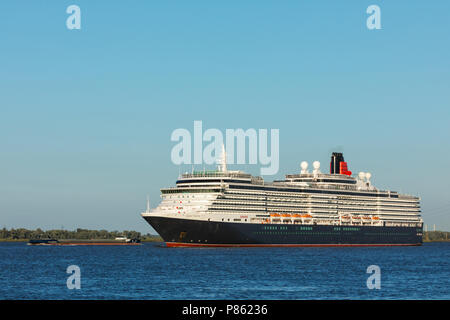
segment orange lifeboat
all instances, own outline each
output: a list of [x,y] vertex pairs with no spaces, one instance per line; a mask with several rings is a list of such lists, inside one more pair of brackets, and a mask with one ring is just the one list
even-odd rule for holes
[[304,218],[311,218],[312,216],[308,214],[305,214],[301,216]]
[[357,216],[352,216],[353,219],[361,219],[361,217]]
[[280,217],[280,214],[276,213],[273,213],[269,215],[272,217]]
[[291,217],[291,215],[289,214],[282,214],[282,217]]
[[379,220],[379,217],[375,216],[371,218],[374,220]]
[[292,217],[297,218],[303,217],[299,214],[293,214]]

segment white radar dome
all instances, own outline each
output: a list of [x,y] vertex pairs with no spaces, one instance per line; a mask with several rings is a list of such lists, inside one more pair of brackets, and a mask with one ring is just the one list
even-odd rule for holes
[[359,172],[358,176],[362,181],[366,176],[367,175],[363,172]]
[[306,170],[308,167],[308,162],[304,161],[302,162],[301,163],[301,169]]
[[368,181],[371,177],[371,173],[367,172],[365,175],[365,176]]
[[318,161],[314,161],[313,164],[314,169],[316,169],[316,170],[320,168],[320,162]]

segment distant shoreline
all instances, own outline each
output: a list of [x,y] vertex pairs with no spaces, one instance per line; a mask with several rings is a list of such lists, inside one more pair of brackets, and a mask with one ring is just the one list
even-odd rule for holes
[[[155,238],[149,239],[141,239],[141,242],[164,242],[162,238],[158,236],[153,237]],[[0,242],[27,242],[31,239],[0,239]],[[88,239],[91,240],[103,240],[101,239]],[[75,240],[84,240],[82,239],[72,239]]]
[[[23,242],[27,242],[31,239],[0,239],[0,243],[8,243]],[[450,242],[450,239],[447,240],[445,239],[441,240],[423,240],[423,243],[436,243],[441,242],[445,243],[446,242]],[[161,238],[153,240],[141,240],[141,243],[161,242],[163,242],[165,241]],[[93,239],[91,240],[95,240],[97,239]]]
[[13,228],[9,229],[3,228],[0,231],[0,242],[28,241],[31,239],[47,239],[70,240],[111,240],[124,237],[130,239],[138,239],[142,242],[153,242],[162,241],[162,238],[158,235],[148,233],[143,235],[139,232],[130,230],[118,231],[109,231],[104,229],[100,230],[94,230],[79,228],[72,230],[57,229],[47,230],[43,230],[39,228],[34,230],[31,230],[23,228]]
[[[52,230],[44,231],[40,229],[34,230],[28,230],[23,228],[6,230],[8,229],[4,228],[0,230],[0,242],[27,242],[31,239],[52,239],[65,240],[69,239],[74,240],[97,240],[114,239],[117,237],[124,236],[130,239],[138,239],[142,242],[164,242],[164,240],[158,235],[148,233],[144,235],[135,231],[114,231],[110,232],[105,230],[95,230],[81,229],[79,228],[74,231],[62,230]],[[438,242],[450,242],[450,232],[446,231],[428,231],[423,233],[423,243]]]
[[[8,243],[23,242],[27,242],[31,239],[0,239],[0,243],[5,243],[10,242]],[[159,236],[156,240],[156,238],[151,240],[141,240],[141,243],[161,242],[163,242],[165,241],[161,238]],[[427,243],[450,242],[450,239],[446,240],[447,239],[444,239],[440,240],[423,240],[423,243]],[[93,240],[98,240],[96,239],[90,239]]]

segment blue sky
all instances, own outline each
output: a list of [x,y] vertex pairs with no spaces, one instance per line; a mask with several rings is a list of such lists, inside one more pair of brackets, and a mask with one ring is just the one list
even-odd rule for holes
[[[159,201],[159,188],[174,185],[180,169],[170,161],[170,152],[175,143],[170,141],[171,132],[179,127],[193,131],[193,120],[202,120],[204,128],[255,128],[280,129],[280,169],[278,175],[267,179],[279,179],[286,173],[298,172],[301,160],[319,160],[326,169],[332,150],[343,151],[352,172],[371,171],[376,186],[421,196],[424,219],[429,228],[435,223],[439,229],[450,230],[450,128],[450,30],[448,1],[367,1],[135,1],[131,3],[99,1],[17,1],[0,2],[0,227],[55,228],[105,228],[111,230],[132,229],[147,233],[150,229],[138,213],[145,208],[145,198],[148,193],[154,207]],[[381,7],[381,30],[368,30],[366,8],[373,3]],[[71,3],[81,7],[81,30],[68,30],[66,9]],[[244,166],[253,174],[259,174],[259,166]]]

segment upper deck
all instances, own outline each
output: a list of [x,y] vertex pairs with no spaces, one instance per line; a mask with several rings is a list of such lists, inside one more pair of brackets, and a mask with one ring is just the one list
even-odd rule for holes
[[314,162],[312,172],[308,172],[307,167],[303,162],[300,173],[286,174],[284,179],[267,182],[261,177],[241,171],[228,170],[223,162],[218,170],[185,172],[179,176],[175,187],[161,189],[163,201],[158,210],[178,216],[182,214],[192,215],[200,219],[219,219],[216,221],[235,221],[237,215],[243,215],[253,222],[270,217],[272,223],[277,223],[275,214],[281,215],[280,223],[295,223],[292,219],[308,216],[312,220],[308,222],[321,224],[346,223],[347,219],[352,223],[360,225],[366,223],[373,225],[388,223],[395,225],[404,223],[417,222],[420,217],[420,202],[418,197],[401,194],[393,191],[386,191],[375,188],[370,181],[371,174],[362,172],[353,176],[346,164],[342,165],[343,157],[340,157],[340,163],[330,169],[330,173],[321,173],[319,162]]
[[386,197],[390,198],[419,199],[418,197],[407,195],[401,195],[394,191],[384,190],[380,190],[373,186],[370,180],[372,174],[361,172],[355,176],[348,170],[346,161],[344,163],[342,154],[333,153],[332,160],[330,166],[330,173],[322,173],[320,170],[320,163],[317,161],[313,162],[314,170],[308,173],[306,161],[301,163],[301,173],[287,174],[284,180],[275,180],[271,182],[266,182],[261,176],[254,176],[248,173],[241,171],[235,171],[227,170],[224,157],[218,170],[206,171],[193,171],[190,173],[186,172],[179,176],[175,188],[163,188],[165,192],[175,189],[214,187],[222,188],[227,187],[272,191],[280,190],[282,192],[314,190],[323,190],[318,192],[351,194],[365,196],[366,195]]

